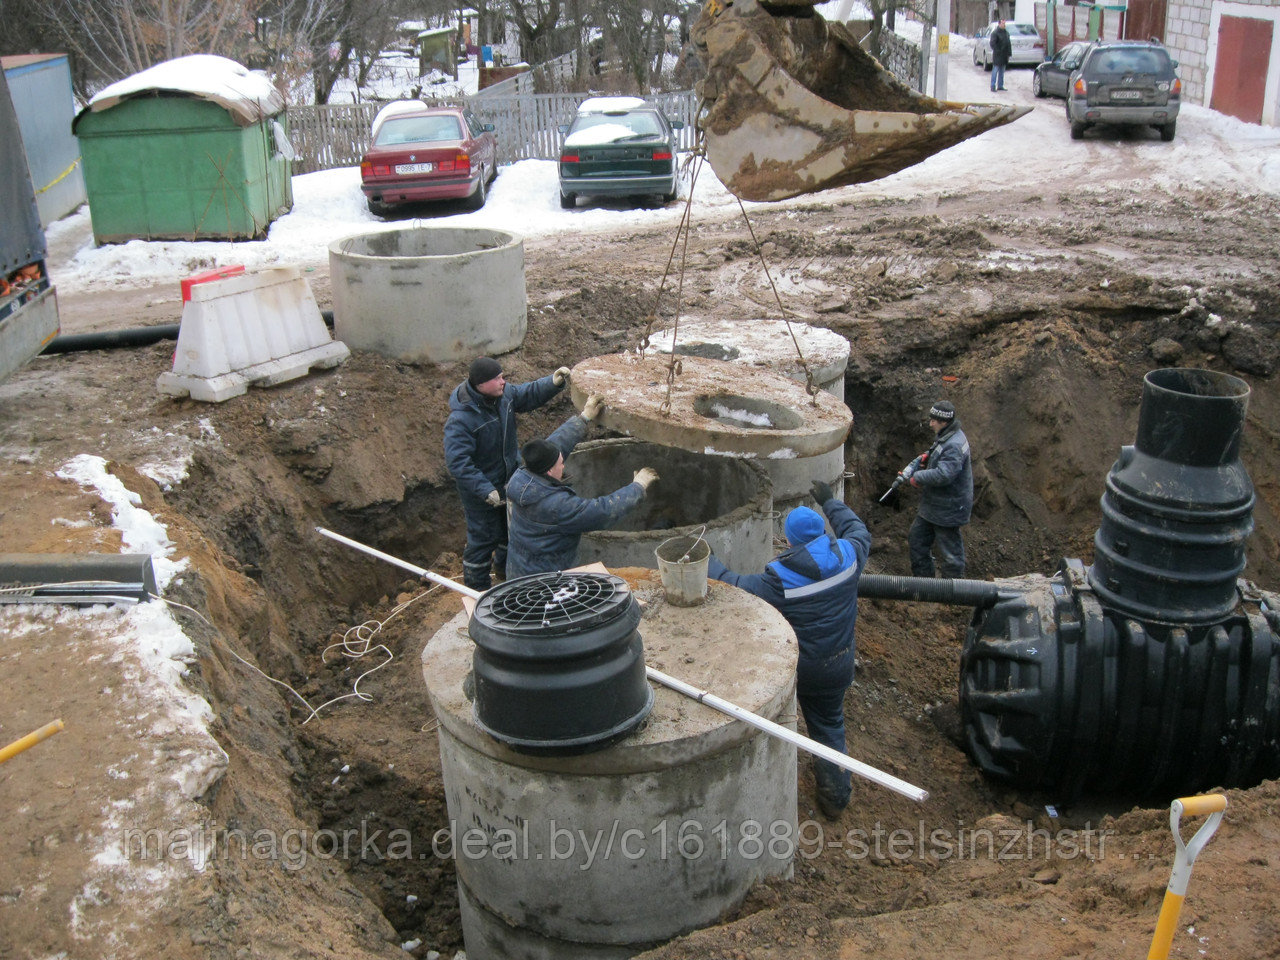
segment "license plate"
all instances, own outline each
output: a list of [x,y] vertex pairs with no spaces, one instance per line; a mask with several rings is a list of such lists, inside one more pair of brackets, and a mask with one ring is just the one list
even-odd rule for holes
[[1137,90],[1113,90],[1111,93],[1111,99],[1116,100],[1118,99],[1133,100],[1141,99],[1143,95],[1141,91]]
[[413,163],[396,165],[395,170],[398,175],[404,175],[426,173],[431,173],[434,169],[434,165],[431,161],[424,163]]

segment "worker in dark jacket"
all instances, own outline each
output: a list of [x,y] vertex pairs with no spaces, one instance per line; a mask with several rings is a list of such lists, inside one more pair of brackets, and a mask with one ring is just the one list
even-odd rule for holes
[[507,569],[509,578],[569,569],[578,565],[578,549],[582,533],[610,527],[642,501],[649,486],[658,479],[657,472],[647,466],[636,472],[631,483],[612,493],[592,499],[580,497],[564,478],[565,459],[585,436],[590,423],[597,418],[604,405],[600,397],[591,395],[586,402],[581,415],[572,417],[545,440],[533,440],[521,449],[523,464],[515,473],[506,488],[509,509],[510,541]]
[[[854,673],[858,582],[870,550],[871,538],[866,524],[822,482],[815,482],[811,491],[836,534],[834,539],[826,533],[823,516],[807,507],[797,507],[788,514],[783,528],[790,548],[770,562],[762,574],[743,575],[730,572],[714,555],[709,559],[709,577],[740,587],[777,607],[795,631],[799,648],[796,687],[798,701],[811,739],[845,753],[844,698]],[[831,762],[814,758],[817,806],[826,817],[835,818],[847,806],[851,793],[851,775]]]
[[1005,73],[1012,54],[1011,38],[1006,27],[1006,20],[1000,19],[995,29],[990,32],[989,43],[991,48],[992,64],[990,90],[995,91],[1005,91]]
[[498,361],[482,356],[471,363],[467,378],[450,395],[450,413],[444,426],[444,449],[447,467],[455,481],[465,514],[467,530],[463,562],[463,583],[474,590],[488,590],[491,584],[490,565],[504,578],[508,549],[507,515],[501,494],[517,466],[516,414],[534,410],[552,399],[569,382],[570,368],[561,367],[551,375],[526,384],[508,384]]
[[932,577],[935,571],[933,548],[937,548],[939,573],[946,578],[963,578],[965,567],[965,552],[960,528],[970,521],[973,504],[973,481],[970,446],[957,418],[954,405],[947,401],[937,401],[929,410],[929,424],[936,434],[931,448],[902,470],[902,476],[922,492],[918,514],[907,535],[913,576]]

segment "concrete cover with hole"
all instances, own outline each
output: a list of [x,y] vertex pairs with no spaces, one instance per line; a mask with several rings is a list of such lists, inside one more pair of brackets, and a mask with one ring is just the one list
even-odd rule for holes
[[621,355],[589,358],[574,366],[571,384],[573,402],[581,409],[589,394],[601,394],[607,402],[599,421],[604,427],[645,440],[708,455],[786,459],[815,456],[840,447],[851,426],[852,414],[842,402],[821,391],[811,398],[803,385],[780,375],[723,361],[689,356],[677,358],[678,369],[668,392],[669,355]]

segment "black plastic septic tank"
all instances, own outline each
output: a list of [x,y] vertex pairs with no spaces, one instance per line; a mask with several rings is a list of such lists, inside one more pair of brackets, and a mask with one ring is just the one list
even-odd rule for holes
[[975,615],[962,653],[960,699],[968,749],[983,771],[1011,781],[1068,795],[1094,791],[1170,796],[1214,786],[1249,786],[1280,774],[1280,598],[1239,579],[1252,526],[1253,487],[1238,455],[1250,388],[1239,378],[1204,370],[1164,369],[1146,375],[1136,444],[1123,448],[1106,481],[1093,568],[1067,559],[1056,576]]

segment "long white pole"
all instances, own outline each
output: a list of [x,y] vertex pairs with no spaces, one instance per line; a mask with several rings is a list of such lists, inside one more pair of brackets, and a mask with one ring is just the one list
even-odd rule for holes
[[[928,792],[889,774],[797,733],[730,702],[647,666],[646,675],[653,681],[736,719],[865,779],[869,780],[910,799],[921,802],[928,799]],[[316,531],[326,537],[402,568],[473,599],[478,599],[482,593],[322,527],[315,527]]]

